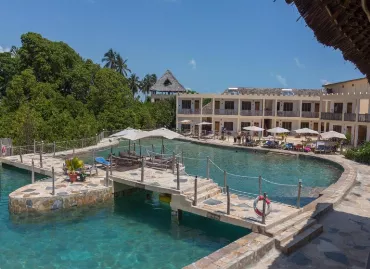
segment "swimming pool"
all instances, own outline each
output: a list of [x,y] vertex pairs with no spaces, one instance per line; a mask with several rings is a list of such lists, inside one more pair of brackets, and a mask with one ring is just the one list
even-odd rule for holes
[[[29,172],[3,165],[0,169],[1,194],[0,199],[0,265],[1,269],[14,268],[144,268],[148,269],[161,268],[181,268],[207,255],[237,239],[249,233],[248,230],[201,217],[185,213],[180,225],[174,224],[171,220],[171,212],[168,205],[158,203],[156,198],[152,201],[146,201],[146,192],[138,191],[129,196],[115,198],[113,202],[98,206],[85,207],[64,211],[57,211],[46,215],[26,216],[10,216],[8,212],[8,194],[18,188],[31,182],[31,176]],[[42,178],[38,174],[37,179]]]
[[[301,203],[302,206],[309,203],[318,195],[321,190],[337,181],[343,171],[342,167],[334,163],[325,160],[309,157],[302,157],[298,158],[294,155],[278,155],[272,152],[269,153],[250,150],[245,150],[204,145],[176,140],[165,140],[165,153],[170,157],[173,151],[180,156],[183,151],[185,169],[188,174],[206,177],[207,157],[212,161],[210,165],[210,177],[222,187],[224,184],[224,170],[227,171],[227,185],[236,192],[240,191],[248,193],[253,196],[258,194],[259,188],[258,176],[262,176],[262,191],[267,193],[269,197],[273,200],[293,205],[297,204],[297,193],[298,181],[301,180],[303,185]],[[161,151],[161,139],[143,139],[141,142],[142,150],[142,154],[151,154],[153,150],[158,153]],[[113,152],[117,155],[119,151],[127,150],[127,141],[122,141],[117,148],[113,148]],[[95,153],[106,158],[110,154],[110,149]],[[92,156],[83,156],[87,162],[92,162]],[[138,154],[140,150],[137,142],[135,149]],[[131,142],[131,151],[134,145]]]

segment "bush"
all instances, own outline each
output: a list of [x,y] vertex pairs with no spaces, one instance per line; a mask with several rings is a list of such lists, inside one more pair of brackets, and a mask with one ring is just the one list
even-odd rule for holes
[[370,142],[366,142],[365,144],[359,147],[352,149],[347,150],[345,153],[345,157],[348,159],[353,160],[357,162],[368,164],[370,164]]

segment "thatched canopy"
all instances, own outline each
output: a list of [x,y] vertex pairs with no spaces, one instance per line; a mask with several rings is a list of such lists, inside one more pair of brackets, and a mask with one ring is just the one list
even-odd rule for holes
[[370,0],[286,0],[287,4],[294,3],[309,27],[313,30],[317,40],[325,45],[333,47],[342,51],[344,59],[353,62],[362,73],[366,74],[369,81],[370,79]]
[[169,93],[182,93],[186,92],[186,90],[179,82],[175,77],[170,70],[167,70],[163,76],[150,88],[150,91],[154,93],[156,92]]

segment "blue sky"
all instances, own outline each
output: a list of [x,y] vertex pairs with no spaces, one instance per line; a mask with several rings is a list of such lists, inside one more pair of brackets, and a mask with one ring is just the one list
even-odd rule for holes
[[60,40],[66,42],[84,57],[100,63],[104,53],[110,48],[120,52],[123,57],[128,59],[129,67],[141,77],[148,73],[156,73],[159,77],[169,68],[184,86],[200,92],[211,92],[218,93],[229,87],[243,86],[252,87],[319,88],[326,81],[333,82],[357,78],[363,76],[352,63],[345,61],[340,52],[324,46],[316,41],[312,32],[306,25],[303,19],[296,22],[299,15],[295,7],[287,5],[284,0],[197,0],[22,0],[0,0],[0,50],[5,50],[12,45],[20,46],[20,35],[29,31],[37,32],[52,40]]

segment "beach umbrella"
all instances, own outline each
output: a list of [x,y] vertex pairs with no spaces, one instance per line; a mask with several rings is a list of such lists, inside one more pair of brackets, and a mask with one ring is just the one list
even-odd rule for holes
[[182,124],[187,124],[191,123],[191,120],[183,120],[179,122]]
[[277,127],[267,130],[267,132],[276,134],[277,132],[277,134],[284,133],[289,133],[290,131],[286,129],[280,127]]
[[303,128],[295,130],[296,133],[299,134],[318,134],[316,135],[320,134],[316,131],[308,128]]
[[131,149],[131,140],[137,140],[136,138],[140,132],[141,133],[145,132],[139,129],[137,129],[131,128],[130,127],[121,131],[110,136],[108,137],[117,138],[121,138],[129,140],[129,153]]
[[337,131],[328,131],[330,132],[321,133],[320,135],[322,139],[328,139],[335,138],[342,139],[346,139],[346,136],[344,134],[336,132]]
[[264,131],[264,129],[256,126],[250,126],[246,127],[243,127],[243,129],[248,131],[259,132]]

